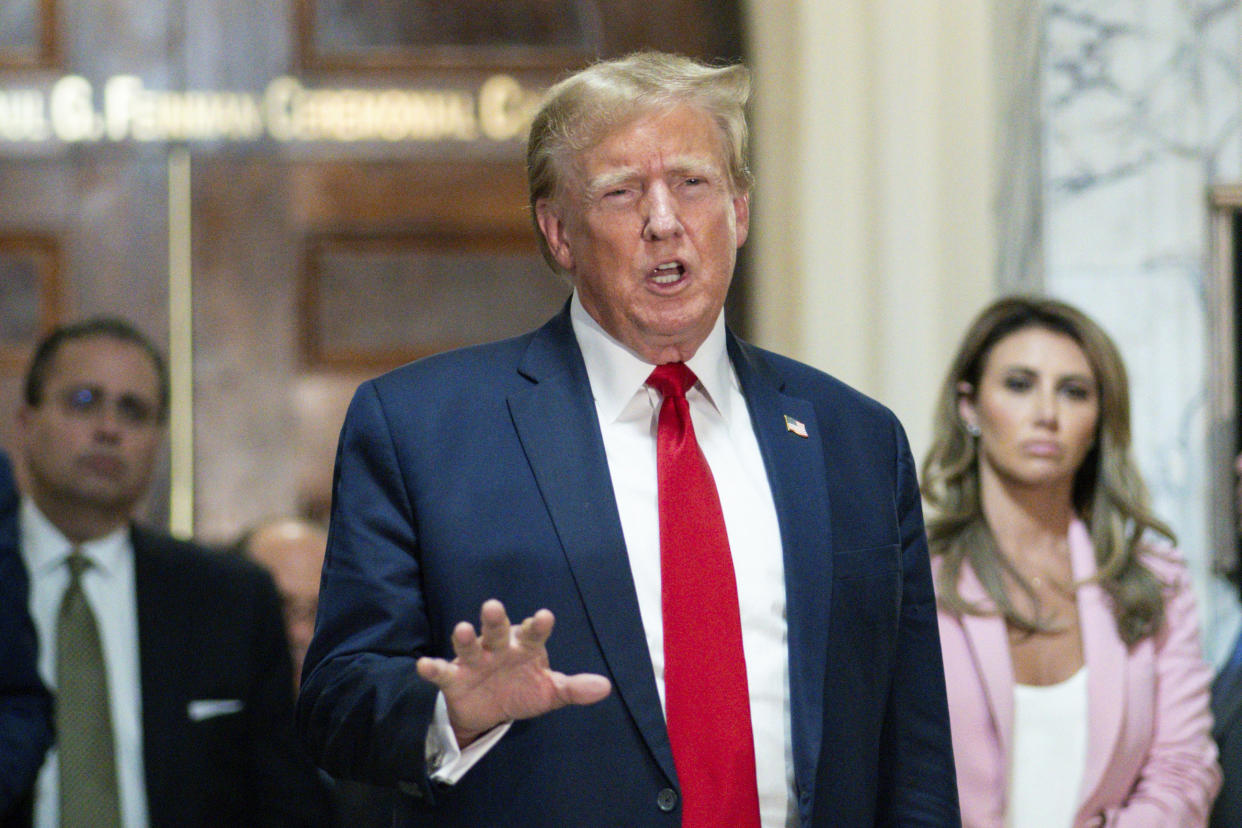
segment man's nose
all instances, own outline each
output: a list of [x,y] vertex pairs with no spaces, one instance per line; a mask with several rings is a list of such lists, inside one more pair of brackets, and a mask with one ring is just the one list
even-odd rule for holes
[[643,233],[644,240],[653,241],[668,238],[680,233],[682,228],[679,220],[676,201],[670,189],[664,183],[659,183],[649,189],[644,198],[646,212]]
[[101,408],[94,418],[96,438],[108,442],[114,442],[120,439],[122,428],[122,424],[115,407],[106,405]]

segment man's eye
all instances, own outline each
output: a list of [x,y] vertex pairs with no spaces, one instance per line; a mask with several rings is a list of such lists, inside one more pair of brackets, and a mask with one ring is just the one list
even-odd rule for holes
[[89,411],[96,407],[99,400],[99,396],[93,389],[87,388],[78,388],[70,391],[66,396],[66,401],[67,405],[71,410],[80,412]]
[[154,419],[154,408],[143,400],[128,396],[122,396],[117,405],[119,418],[133,425],[145,425]]

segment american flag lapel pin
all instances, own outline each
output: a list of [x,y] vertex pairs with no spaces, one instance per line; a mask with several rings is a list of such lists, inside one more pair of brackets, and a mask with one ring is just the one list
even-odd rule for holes
[[784,415],[784,420],[787,431],[791,432],[800,437],[804,438],[808,438],[808,433],[805,425],[800,421],[788,415]]

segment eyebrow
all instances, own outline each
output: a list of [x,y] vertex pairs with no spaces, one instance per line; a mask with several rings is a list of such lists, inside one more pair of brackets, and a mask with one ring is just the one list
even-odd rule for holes
[[696,173],[716,173],[721,172],[721,167],[715,160],[701,156],[686,155],[673,157],[668,161],[667,166],[670,171],[677,174]]
[[[1086,382],[1093,384],[1097,384],[1097,380],[1090,374],[1074,372],[1056,376],[1057,381],[1065,381],[1072,380]],[[1037,375],[1041,372],[1033,368],[1020,364],[1014,364],[1002,367],[1002,371],[1006,373],[1013,372],[1018,372],[1028,375]]]
[[[676,176],[693,175],[707,177],[722,174],[719,165],[711,159],[693,155],[671,157],[665,165],[667,173]],[[588,180],[584,188],[588,198],[594,198],[616,187],[641,176],[641,171],[636,167],[625,167],[604,172]]]
[[585,191],[589,198],[593,198],[633,179],[639,175],[637,168],[625,168],[602,173],[592,178],[586,182]]

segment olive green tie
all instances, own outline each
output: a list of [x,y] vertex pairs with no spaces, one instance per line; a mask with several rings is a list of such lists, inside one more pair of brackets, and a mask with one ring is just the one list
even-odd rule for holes
[[113,733],[110,714],[107,674],[97,624],[82,587],[81,575],[92,563],[76,548],[68,558],[70,577],[59,611],[57,633],[57,690],[56,721],[58,742],[60,823],[62,828],[109,828],[121,825]]

